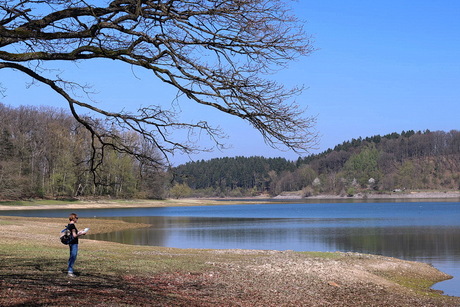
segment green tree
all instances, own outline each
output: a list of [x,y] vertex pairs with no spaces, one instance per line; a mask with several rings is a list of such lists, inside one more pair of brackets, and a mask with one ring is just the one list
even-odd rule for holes
[[362,187],[366,186],[372,177],[377,183],[381,177],[381,173],[378,166],[379,155],[378,151],[373,144],[363,149],[361,152],[360,152],[351,156],[349,160],[344,164],[344,170],[346,175],[350,180],[355,179]]
[[188,185],[184,183],[182,184],[177,184],[177,183],[170,189],[170,193],[171,197],[176,198],[176,199],[190,197],[192,194],[192,190]]
[[302,187],[310,186],[318,175],[310,166],[306,165],[302,165],[299,169],[296,170],[297,176],[298,176],[299,184]]

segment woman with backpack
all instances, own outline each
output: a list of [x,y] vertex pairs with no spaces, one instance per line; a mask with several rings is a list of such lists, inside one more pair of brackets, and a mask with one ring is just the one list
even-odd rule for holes
[[78,237],[86,234],[86,231],[78,231],[75,224],[78,222],[78,218],[77,214],[73,213],[72,212],[69,216],[69,223],[67,227],[67,228],[71,233],[71,241],[69,242],[69,246],[70,254],[68,262],[68,276],[73,277],[75,277],[74,271],[73,267],[77,257],[78,251]]

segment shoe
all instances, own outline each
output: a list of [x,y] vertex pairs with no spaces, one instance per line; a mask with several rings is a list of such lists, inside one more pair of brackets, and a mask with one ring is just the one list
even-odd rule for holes
[[68,275],[68,277],[76,277],[76,275],[74,273],[70,272],[66,275]]

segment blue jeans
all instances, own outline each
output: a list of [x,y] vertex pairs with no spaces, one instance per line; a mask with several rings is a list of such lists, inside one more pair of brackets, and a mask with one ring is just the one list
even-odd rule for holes
[[69,255],[68,266],[68,273],[73,273],[73,266],[76,260],[78,252],[78,244],[69,244],[70,256]]

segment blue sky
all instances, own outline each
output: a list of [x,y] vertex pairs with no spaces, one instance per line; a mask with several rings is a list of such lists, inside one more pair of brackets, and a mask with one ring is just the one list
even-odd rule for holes
[[[306,21],[306,32],[313,35],[314,45],[318,50],[311,55],[294,62],[288,69],[277,74],[276,78],[288,85],[304,85],[308,88],[296,99],[300,105],[307,108],[307,116],[317,115],[316,130],[321,136],[318,148],[311,153],[318,153],[350,139],[407,130],[445,130],[459,129],[460,97],[460,1],[345,1],[333,0],[313,1],[301,0],[291,5],[297,17]],[[129,105],[146,105],[174,97],[174,92],[161,83],[153,82],[148,73],[122,65],[104,62],[71,64],[66,65],[64,75],[94,85],[95,95],[101,106],[109,106],[115,111]],[[242,121],[208,109],[185,103],[182,107],[190,119],[208,118],[211,124],[220,125],[229,136],[225,141],[230,149],[186,157],[177,155],[171,159],[176,164],[183,163],[191,159],[207,159],[226,156],[251,156],[284,157],[294,160],[299,157],[294,153],[273,149],[264,143],[259,133]],[[43,86],[26,88],[23,76],[18,73],[2,71],[1,84],[7,91],[5,97],[0,97],[1,102],[8,105],[47,105],[66,108],[65,101]],[[203,138],[198,140],[206,145],[207,139]]]

